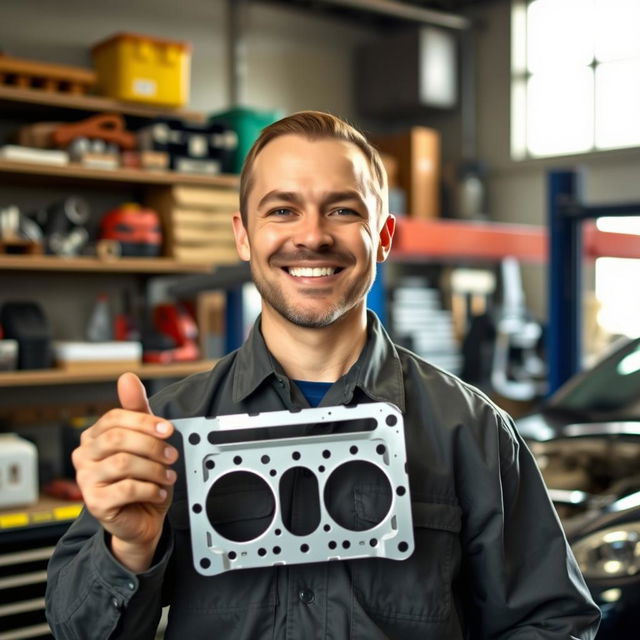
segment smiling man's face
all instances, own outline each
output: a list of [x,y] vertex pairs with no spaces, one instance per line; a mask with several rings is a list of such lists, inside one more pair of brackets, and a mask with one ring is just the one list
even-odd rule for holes
[[283,135],[269,142],[256,158],[253,170],[253,183],[247,202],[248,217],[247,228],[243,226],[239,215],[234,217],[234,229],[240,258],[250,260],[253,279],[263,299],[263,315],[278,314],[294,324],[304,327],[326,327],[349,313],[364,312],[365,297],[375,277],[375,263],[385,259],[390,248],[394,225],[393,217],[379,213],[379,200],[366,157],[355,144],[331,138],[311,140],[299,135]]

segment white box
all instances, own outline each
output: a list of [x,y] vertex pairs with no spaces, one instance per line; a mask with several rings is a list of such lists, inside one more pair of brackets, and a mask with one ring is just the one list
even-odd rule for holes
[[27,505],[38,501],[38,486],[37,449],[35,445],[27,440],[15,434],[0,434],[0,508],[4,508],[17,505]]

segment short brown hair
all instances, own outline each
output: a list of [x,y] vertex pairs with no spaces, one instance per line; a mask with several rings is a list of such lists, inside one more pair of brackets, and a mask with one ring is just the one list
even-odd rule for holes
[[330,138],[341,140],[355,144],[364,154],[367,159],[375,181],[378,187],[379,210],[382,210],[382,205],[386,190],[387,180],[386,172],[377,150],[368,142],[363,134],[347,122],[337,117],[327,113],[316,111],[301,111],[279,120],[264,128],[246,156],[240,178],[240,210],[243,223],[246,228],[248,218],[247,203],[250,190],[252,186],[253,168],[256,158],[268,143],[278,137],[286,135],[300,135],[311,140]]

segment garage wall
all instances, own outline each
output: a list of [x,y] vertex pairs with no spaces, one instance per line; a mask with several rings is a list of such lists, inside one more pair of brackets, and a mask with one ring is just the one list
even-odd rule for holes
[[[164,0],[110,0],[104,3],[70,0],[47,2],[40,0],[3,0],[0,9],[0,50],[15,56],[90,67],[90,46],[114,33],[124,31],[190,41],[194,44],[192,71],[191,107],[207,112],[229,107],[226,49],[226,0],[183,0],[179,2]],[[247,81],[246,102],[253,107],[293,111],[310,107],[329,110],[348,118],[353,117],[351,52],[356,43],[370,35],[370,31],[355,24],[327,18],[313,12],[252,3],[247,10]]]

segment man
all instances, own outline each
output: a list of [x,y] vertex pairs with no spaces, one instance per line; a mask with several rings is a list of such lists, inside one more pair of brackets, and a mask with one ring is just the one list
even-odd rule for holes
[[[373,281],[376,264],[389,255],[395,222],[387,210],[386,177],[378,155],[355,129],[326,113],[301,112],[267,127],[249,154],[241,177],[241,211],[232,218],[240,258],[250,261],[253,278],[262,298],[262,314],[244,346],[221,360],[211,372],[195,375],[158,393],[149,405],[139,379],[127,373],[117,382],[121,409],[110,411],[85,432],[73,459],[87,508],[60,542],[50,564],[47,597],[48,619],[58,639],[153,639],[162,604],[171,604],[167,638],[239,640],[328,639],[394,640],[433,639],[587,640],[594,637],[599,618],[564,537],[533,460],[508,417],[478,391],[393,344],[374,315],[365,309],[365,296]],[[189,535],[185,478],[171,419],[371,402],[389,401],[403,411],[416,551],[405,561],[370,559],[237,570],[206,578],[194,571]],[[352,527],[384,517],[384,486],[368,472],[344,478],[332,496],[331,512]],[[217,522],[251,538],[272,518],[271,503],[258,487],[239,483],[226,488],[215,507]],[[283,518],[293,533],[308,533],[312,526],[307,507],[312,490],[308,476],[300,474],[282,490]]]

